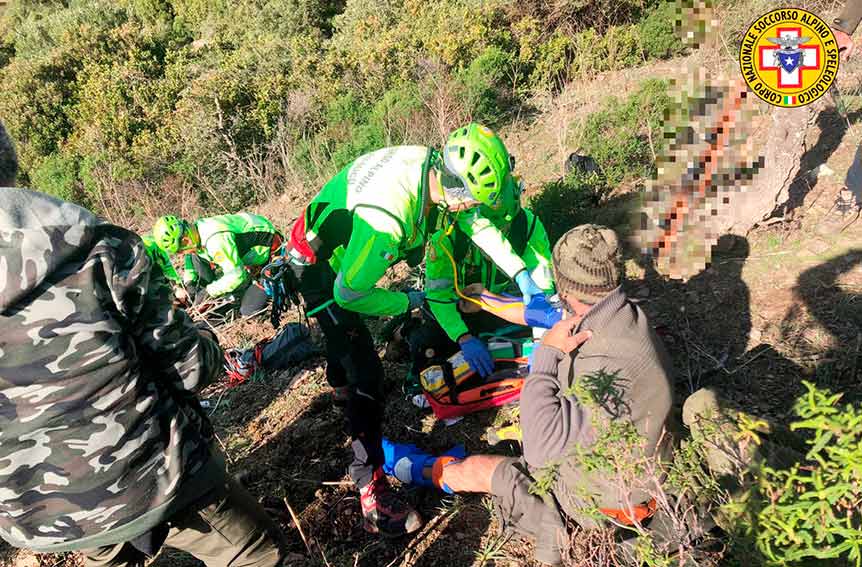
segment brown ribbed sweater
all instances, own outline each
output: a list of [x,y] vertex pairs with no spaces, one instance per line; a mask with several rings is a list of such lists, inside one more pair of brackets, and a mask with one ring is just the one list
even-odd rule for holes
[[[600,508],[624,508],[626,499],[617,486],[603,475],[587,474],[572,455],[579,445],[587,449],[593,445],[597,436],[590,409],[580,404],[576,398],[564,394],[575,381],[590,373],[600,370],[618,374],[623,391],[626,409],[622,419],[631,420],[646,440],[646,450],[649,455],[665,451],[669,443],[662,442],[661,450],[657,449],[672,403],[672,367],[665,348],[648,323],[645,315],[639,307],[628,300],[619,286],[590,310],[575,331],[592,330],[592,338],[568,356],[553,347],[540,346],[534,355],[532,371],[527,380],[520,401],[524,456],[531,470],[537,470],[549,464],[558,463],[560,467],[554,493],[566,513],[576,518],[585,502],[581,496],[584,490],[592,494]],[[628,496],[635,505],[648,499],[647,494],[632,489]],[[602,408],[606,418],[611,418],[611,414]]]

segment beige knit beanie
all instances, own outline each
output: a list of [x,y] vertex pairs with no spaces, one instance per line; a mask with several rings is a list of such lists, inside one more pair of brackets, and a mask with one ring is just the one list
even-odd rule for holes
[[554,247],[552,257],[557,289],[561,295],[569,294],[574,296],[584,303],[595,304],[620,285],[623,275],[623,268],[617,235],[613,230],[603,226],[588,224],[572,228],[558,240]]

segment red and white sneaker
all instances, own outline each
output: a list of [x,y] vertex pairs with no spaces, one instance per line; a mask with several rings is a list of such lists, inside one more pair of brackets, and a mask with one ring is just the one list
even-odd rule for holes
[[378,533],[386,537],[397,537],[417,531],[423,524],[422,519],[412,506],[396,495],[393,491],[381,467],[374,470],[371,482],[360,490],[360,498],[365,530],[371,533]]

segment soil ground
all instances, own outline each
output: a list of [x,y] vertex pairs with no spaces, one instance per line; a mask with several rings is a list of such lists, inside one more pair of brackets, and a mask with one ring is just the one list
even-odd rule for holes
[[[860,126],[844,129],[843,118],[833,113],[821,129],[812,129],[809,147],[826,148],[809,159],[810,169],[825,163],[816,176],[807,173],[796,207],[780,222],[751,232],[747,238],[723,238],[710,268],[685,283],[670,281],[630,261],[626,286],[631,296],[641,304],[664,339],[675,361],[677,404],[699,387],[712,386],[748,412],[786,423],[805,379],[844,392],[846,401],[862,401],[860,381],[862,331],[862,219],[835,221],[833,205],[862,134]],[[229,389],[221,382],[201,394],[212,403],[211,415],[231,468],[280,522],[290,542],[289,565],[347,567],[532,566],[530,542],[502,536],[487,496],[444,497],[433,491],[402,488],[427,521],[426,528],[413,537],[385,541],[362,532],[357,494],[346,477],[349,450],[340,412],[332,407],[321,357],[295,368]],[[407,367],[402,363],[386,361],[388,401],[385,435],[435,452],[463,442],[469,451],[514,454],[514,447],[488,447],[484,429],[510,417],[511,409],[472,415],[449,428],[405,399],[400,388]],[[532,186],[560,174],[565,153],[554,131],[554,119],[532,126],[546,130],[543,147],[522,146],[520,167],[529,172],[533,163],[539,177],[529,177]],[[40,555],[3,549],[0,564],[26,567],[72,567],[80,561],[76,555]],[[225,342],[243,347],[272,332],[268,322],[255,320],[239,322],[224,333]],[[261,208],[280,226],[286,226],[305,202],[301,195],[292,195]],[[159,567],[182,567],[200,564],[192,556],[166,549],[152,565]],[[310,548],[309,552],[285,505],[295,510]],[[556,166],[546,156],[557,155]]]

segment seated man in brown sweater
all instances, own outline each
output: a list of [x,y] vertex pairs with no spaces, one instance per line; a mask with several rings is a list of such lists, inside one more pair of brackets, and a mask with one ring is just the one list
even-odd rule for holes
[[[644,486],[627,485],[616,475],[596,466],[591,451],[613,423],[629,422],[641,439],[630,446],[633,464],[656,459],[670,447],[663,429],[672,405],[671,366],[667,353],[639,307],[629,301],[621,287],[623,270],[616,233],[608,228],[584,224],[569,231],[556,244],[553,251],[554,272],[564,311],[563,319],[548,331],[536,351],[520,402],[520,416],[523,433],[523,457],[519,459],[492,455],[476,455],[463,458],[426,456],[411,446],[389,444],[387,468],[403,481],[424,485],[432,484],[448,492],[477,492],[493,494],[504,526],[537,538],[536,560],[558,564],[565,516],[582,524],[592,523],[591,513],[598,512],[624,524],[650,516],[655,505]],[[582,393],[601,383],[608,385],[607,377],[613,377],[612,384],[596,397]],[[543,497],[536,496],[537,478],[549,479],[550,490]],[[593,399],[579,400],[579,394]]]

